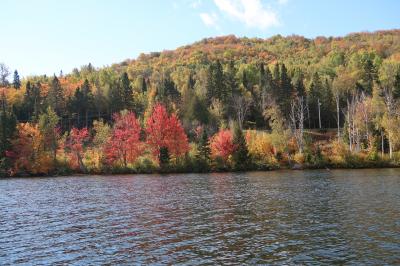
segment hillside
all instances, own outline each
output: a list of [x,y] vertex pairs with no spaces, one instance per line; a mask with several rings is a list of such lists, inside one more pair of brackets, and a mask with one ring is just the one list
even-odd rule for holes
[[[267,146],[261,149],[256,142],[248,141],[248,149],[269,151],[258,159],[263,160],[274,157],[273,161],[291,162],[291,155],[299,153],[305,161],[320,154],[319,143],[311,132],[329,130],[331,138],[325,138],[324,144],[337,138],[341,145],[325,145],[329,154],[336,147],[339,157],[350,152],[369,154],[375,158],[379,152],[393,155],[400,147],[400,72],[400,29],[367,33],[353,33],[343,37],[320,37],[309,39],[299,36],[276,36],[266,39],[238,38],[232,35],[205,39],[173,50],[140,55],[137,59],[128,60],[107,67],[97,68],[89,64],[76,69],[69,73],[51,77],[37,76],[20,80],[16,71],[12,83],[2,78],[3,113],[11,127],[14,123],[10,117],[16,117],[16,123],[29,122],[18,129],[25,130],[27,126],[43,125],[52,121],[60,135],[68,136],[73,128],[88,128],[91,136],[96,135],[99,124],[108,127],[118,125],[117,118],[124,120],[118,113],[126,109],[134,113],[141,128],[145,128],[156,107],[165,106],[175,126],[182,124],[184,132],[178,134],[187,136],[189,142],[198,143],[203,131],[209,135],[220,134],[221,140],[229,139],[229,129],[235,124],[241,129],[268,130],[272,135],[251,135]],[[146,133],[139,128],[134,134],[144,141]],[[184,142],[182,148],[178,154],[184,154],[188,146]],[[8,139],[3,147],[12,146]],[[103,145],[108,135],[103,132]],[[303,157],[306,150],[312,157]],[[182,145],[177,142],[170,150]],[[10,128],[10,139],[14,134]],[[161,149],[157,154],[161,157]]]

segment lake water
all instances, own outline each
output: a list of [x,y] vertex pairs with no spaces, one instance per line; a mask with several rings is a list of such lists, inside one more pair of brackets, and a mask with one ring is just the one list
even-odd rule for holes
[[208,174],[109,176],[0,179],[0,265],[37,264],[56,264],[96,265],[107,263],[112,265],[135,264],[255,264],[259,263],[274,264],[400,264],[400,169],[376,170],[290,171]]

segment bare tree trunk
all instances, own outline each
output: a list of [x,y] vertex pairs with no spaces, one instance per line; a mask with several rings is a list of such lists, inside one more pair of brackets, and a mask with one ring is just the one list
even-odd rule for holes
[[381,130],[381,155],[383,158],[384,154],[384,134],[382,128]]
[[337,114],[337,133],[338,141],[340,141],[340,105],[339,101],[340,99],[338,95],[336,97],[335,95]]
[[292,100],[291,104],[290,121],[292,133],[296,140],[300,154],[302,154],[304,149],[304,121],[306,108],[303,97],[296,97],[296,99]]
[[321,123],[321,115],[320,108],[321,104],[319,98],[318,99],[318,108],[319,122],[319,129],[321,129],[322,128]]
[[351,121],[350,112],[350,104],[348,99],[347,101],[347,114],[348,126],[348,130],[349,146],[349,150],[352,151],[352,140],[353,142],[352,137]]
[[308,98],[308,96],[306,99],[307,113],[308,118],[307,116],[308,122],[308,128],[311,128],[310,112],[309,108]]

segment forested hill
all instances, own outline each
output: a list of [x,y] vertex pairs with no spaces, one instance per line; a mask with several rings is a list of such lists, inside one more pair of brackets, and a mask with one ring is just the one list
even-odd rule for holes
[[[3,78],[2,85],[5,89],[8,102],[20,121],[33,121],[50,104],[62,119],[62,128],[66,130],[73,126],[91,125],[92,120],[102,118],[109,120],[112,114],[122,109],[133,109],[142,119],[155,102],[162,102],[172,111],[176,111],[183,120],[186,129],[190,130],[197,125],[208,125],[215,129],[231,120],[238,120],[247,127],[266,128],[268,124],[264,112],[269,100],[274,99],[284,115],[289,113],[290,100],[296,94],[307,96],[308,114],[306,127],[334,127],[337,119],[334,97],[335,91],[341,91],[340,109],[345,108],[346,97],[345,93],[355,89],[363,91],[368,95],[372,95],[373,83],[389,82],[398,75],[398,65],[400,61],[400,30],[391,30],[369,33],[353,33],[343,37],[320,37],[309,39],[296,35],[284,37],[278,35],[267,39],[251,38],[238,38],[232,35],[205,39],[194,44],[181,47],[175,50],[142,54],[136,59],[101,68],[97,68],[89,64],[64,75],[61,73],[53,77],[37,76],[20,81],[16,70],[9,78],[10,82]],[[318,101],[321,105],[323,114],[321,126],[316,115]]]
[[128,67],[130,73],[134,74],[138,72],[165,67],[172,68],[183,66],[194,68],[199,65],[208,64],[216,60],[227,63],[233,60],[238,64],[256,64],[262,62],[266,64],[283,63],[290,69],[299,68],[310,76],[315,70],[331,76],[335,76],[335,68],[341,65],[349,65],[366,53],[370,53],[371,57],[376,55],[381,59],[397,56],[400,51],[400,30],[356,33],[350,34],[344,37],[319,37],[311,39],[296,35],[285,37],[277,35],[267,39],[251,38],[238,38],[233,35],[204,39],[191,45],[184,46],[172,51],[166,51],[140,55],[136,60],[128,60],[114,67]]
[[[174,170],[190,171],[196,167],[207,169],[265,169],[273,165],[290,164],[294,161],[313,166],[353,167],[363,165],[376,165],[390,154],[389,164],[393,163],[400,146],[400,29],[370,33],[353,33],[344,37],[308,39],[300,36],[276,36],[266,39],[237,38],[233,36],[211,38],[170,51],[140,55],[137,59],[99,68],[89,64],[66,74],[60,73],[53,76],[35,76],[20,80],[17,69],[12,73],[5,64],[0,64],[0,170],[9,173],[48,173],[67,163],[67,168],[102,172],[111,167],[141,169],[168,163],[170,154],[174,159],[185,157],[184,170],[179,160],[175,160]],[[322,145],[315,136],[334,128],[322,137],[331,139]],[[263,131],[247,131],[245,141],[242,129],[270,130],[268,134]],[[230,129],[235,128],[234,135]]]

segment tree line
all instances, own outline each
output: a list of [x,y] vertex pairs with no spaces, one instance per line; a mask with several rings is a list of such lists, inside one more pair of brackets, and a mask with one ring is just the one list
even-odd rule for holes
[[[400,94],[400,48],[385,40],[398,38],[398,31],[347,36],[343,39],[316,39],[311,41],[297,37],[274,37],[265,41],[227,37],[211,39],[173,51],[140,56],[137,60],[125,62],[108,67],[96,68],[89,64],[64,75],[26,77],[20,80],[17,70],[13,76],[13,82],[9,82],[10,70],[2,63],[0,69],[2,96],[1,122],[2,128],[2,155],[5,172],[15,163],[16,157],[10,155],[16,139],[20,131],[34,131],[41,136],[43,145],[47,149],[53,148],[53,157],[61,152],[65,158],[69,150],[79,150],[82,144],[77,144],[78,149],[71,149],[71,135],[89,141],[88,147],[95,147],[98,140],[95,127],[109,127],[108,131],[103,128],[104,143],[118,138],[110,134],[127,113],[135,115],[127,120],[138,129],[129,133],[121,131],[120,148],[114,148],[114,154],[108,150],[97,150],[98,165],[113,165],[111,158],[125,168],[144,156],[157,166],[172,154],[175,158],[202,158],[215,169],[233,167],[238,148],[244,162],[251,166],[255,161],[261,167],[298,163],[318,165],[323,161],[327,164],[338,164],[352,161],[351,155],[374,161],[385,159],[386,153],[393,164],[399,148],[400,112],[399,102]],[[157,156],[152,152],[147,127],[156,108],[160,106],[165,107],[165,112],[176,120],[176,128],[182,128],[181,137],[185,152],[177,154],[174,150],[178,142],[171,146],[158,144]],[[69,158],[74,169],[86,170],[85,162],[89,152],[85,150],[82,154],[76,153]],[[135,146],[140,155],[135,157],[123,151],[124,143],[132,141],[131,136],[144,143],[143,149]],[[165,131],[168,125],[154,125],[159,133]],[[276,60],[264,51],[278,53]],[[383,40],[383,48],[378,49],[377,41]],[[221,55],[220,46],[230,47]],[[57,137],[48,137],[50,131],[57,132]],[[327,141],[318,139],[318,134],[322,135]],[[178,164],[187,159],[173,161]],[[22,124],[30,129],[21,129]],[[328,154],[337,154],[332,159]],[[60,163],[55,158],[52,164]]]

